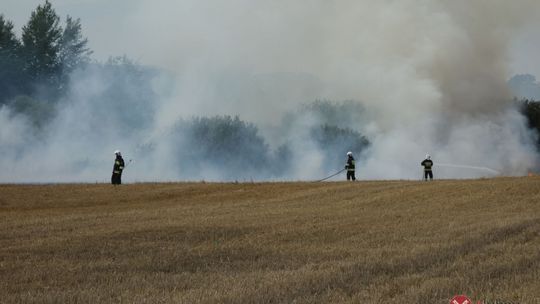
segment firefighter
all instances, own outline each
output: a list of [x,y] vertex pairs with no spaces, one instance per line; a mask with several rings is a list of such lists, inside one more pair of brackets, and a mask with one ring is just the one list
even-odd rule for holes
[[433,171],[432,173],[433,161],[431,160],[431,156],[428,154],[427,154],[425,159],[421,162],[421,164],[424,168],[424,180],[428,181],[428,176],[430,180],[433,180]]
[[352,179],[352,181],[355,181],[356,180],[355,175],[355,161],[351,151],[350,153],[350,150],[347,154],[348,159],[347,160],[345,167],[345,168],[347,171],[347,179],[348,181]]
[[116,157],[113,168],[113,174],[112,172],[111,182],[113,185],[117,185],[121,184],[121,178],[122,172],[124,168],[124,161],[119,150],[117,150],[113,153],[117,156]]

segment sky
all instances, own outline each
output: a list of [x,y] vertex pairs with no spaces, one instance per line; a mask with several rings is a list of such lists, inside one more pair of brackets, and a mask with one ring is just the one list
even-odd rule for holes
[[[141,45],[139,33],[141,26],[149,27],[150,31],[158,31],[157,35],[174,35],[175,31],[174,26],[176,18],[183,18],[190,10],[190,1],[152,0],[52,0],[51,2],[59,15],[63,18],[67,15],[81,19],[84,35],[88,38],[96,59],[105,60],[110,56],[119,56],[124,55],[146,64],[162,66],[166,68],[167,62],[163,62],[160,58],[160,44],[150,48],[147,41]],[[532,74],[540,78],[540,57],[538,53],[540,46],[540,33],[537,22],[528,22],[514,36],[510,51],[508,78],[516,74]],[[8,19],[14,22],[15,27],[18,31],[27,21],[32,10],[45,1],[39,0],[0,0],[0,12]],[[218,9],[219,5],[227,5],[240,2],[223,0],[224,1],[206,1],[210,4],[217,4],[214,12],[208,7],[208,18],[214,13],[219,13]],[[309,6],[314,1],[290,1],[292,7],[298,6],[294,3]],[[488,6],[492,5],[490,1],[478,1]],[[522,1],[513,1],[514,6],[519,7]],[[151,34],[144,30],[144,37],[150,38]],[[536,9],[540,10],[539,2]]]

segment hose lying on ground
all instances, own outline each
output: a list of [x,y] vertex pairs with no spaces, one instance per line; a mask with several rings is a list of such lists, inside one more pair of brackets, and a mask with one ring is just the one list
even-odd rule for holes
[[320,180],[315,181],[317,182],[321,182],[337,175],[346,170],[345,168],[336,173]]

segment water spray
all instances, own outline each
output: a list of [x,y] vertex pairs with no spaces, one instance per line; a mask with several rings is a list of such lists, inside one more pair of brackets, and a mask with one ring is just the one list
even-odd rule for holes
[[124,165],[124,169],[128,167],[127,166],[132,162],[132,159],[128,159],[130,160],[127,162],[128,163]]
[[446,167],[459,168],[463,168],[470,169],[487,171],[491,173],[496,175],[500,175],[501,173],[502,172],[489,168],[485,167],[473,166],[466,165],[450,164],[441,163],[437,163],[433,165],[436,166]]

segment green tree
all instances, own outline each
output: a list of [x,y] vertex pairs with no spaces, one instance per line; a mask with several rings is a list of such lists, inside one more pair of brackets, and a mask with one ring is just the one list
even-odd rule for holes
[[317,127],[313,127],[310,131],[311,138],[318,146],[321,152],[323,152],[328,169],[335,168],[339,168],[342,163],[347,152],[349,151],[353,152],[358,162],[358,157],[369,147],[370,143],[368,139],[359,132],[349,128],[342,128],[332,125],[322,125]]
[[242,179],[257,178],[270,175],[264,168],[268,168],[269,150],[264,140],[258,133],[258,128],[253,124],[242,121],[238,116],[217,116],[213,117],[196,117],[188,121],[182,120],[178,121],[175,129],[173,142],[177,143],[177,153],[181,172],[187,176],[197,177],[200,172],[201,168],[210,168],[221,172],[221,178],[230,179]]
[[[537,134],[540,134],[540,101],[537,101],[525,99],[520,101],[521,111],[526,118],[529,127],[537,132]],[[537,136],[536,140],[537,142],[537,147],[540,152],[540,136]]]
[[60,39],[59,62],[61,64],[63,76],[66,76],[78,67],[89,62],[92,51],[87,47],[88,39],[84,38],[82,34],[82,27],[79,19],[73,19],[68,15],[66,19],[66,24]]
[[3,15],[0,15],[0,104],[6,103],[6,101],[14,96],[21,90],[22,62],[19,55],[21,44],[14,33],[13,28],[13,23],[4,19]]
[[11,21],[5,20],[3,15],[0,15],[0,54],[5,55],[15,55],[20,46],[20,43],[13,31],[13,24]]
[[57,89],[58,83],[58,75],[61,64],[59,59],[60,44],[63,32],[61,26],[59,25],[60,19],[52,7],[51,3],[47,0],[43,5],[39,5],[32,13],[29,22],[22,28],[22,48],[25,60],[25,71],[29,76],[31,80],[45,86],[49,89]]

